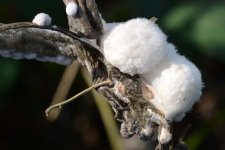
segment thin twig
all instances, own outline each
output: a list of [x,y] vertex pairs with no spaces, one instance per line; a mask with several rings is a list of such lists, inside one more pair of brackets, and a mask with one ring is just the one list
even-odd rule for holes
[[[68,66],[67,66],[59,83],[57,89],[50,105],[53,105],[61,102],[66,99],[68,93],[74,81],[79,70],[79,65],[78,61],[74,61],[73,63]],[[47,119],[47,120],[51,122],[55,121],[58,117],[60,113],[60,109],[55,109],[53,112],[52,110]]]
[[69,103],[76,99],[77,98],[94,89],[101,86],[111,83],[111,82],[110,80],[106,80],[106,81],[101,82],[94,85],[86,89],[72,97],[62,102],[51,106],[47,108],[45,112],[47,117],[48,117],[48,115],[51,110],[59,107],[60,108],[64,105]]

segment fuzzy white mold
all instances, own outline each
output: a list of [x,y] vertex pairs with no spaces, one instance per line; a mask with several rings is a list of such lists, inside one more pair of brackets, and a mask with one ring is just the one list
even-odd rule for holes
[[166,36],[157,25],[153,22],[142,18],[134,19],[128,21],[124,23],[116,24],[116,23],[108,25],[105,28],[109,31],[105,33],[102,39],[102,46],[101,44],[102,51],[106,59],[113,65],[119,68],[122,72],[127,73],[131,75],[139,74],[143,74],[155,69],[155,68],[164,58],[167,54],[166,47],[167,40],[166,42]]
[[[166,36],[154,21],[141,18],[136,18],[123,23],[115,23],[111,24],[103,23],[105,32],[102,38],[101,50],[108,62],[120,69],[123,72],[132,75],[138,74],[142,80],[146,83],[155,96],[151,101],[165,116],[167,120],[174,121],[181,121],[187,112],[190,111],[194,103],[198,101],[201,95],[202,86],[201,73],[195,65],[184,57],[177,53],[176,48],[171,44],[167,42],[167,38]],[[164,133],[159,137],[161,141],[167,141],[169,134]]]

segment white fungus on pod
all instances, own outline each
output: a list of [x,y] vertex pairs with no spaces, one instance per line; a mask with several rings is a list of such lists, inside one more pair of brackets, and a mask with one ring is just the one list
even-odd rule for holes
[[167,143],[172,139],[172,135],[169,130],[165,128],[161,128],[160,130],[161,130],[158,137],[158,142],[159,140],[161,144],[163,144]]
[[73,17],[77,14],[78,8],[77,4],[75,2],[71,2],[67,4],[66,5],[66,14],[69,16]]
[[[171,121],[181,121],[187,112],[191,110],[193,105],[199,100],[202,93],[202,84],[201,73],[195,65],[183,56],[177,53],[175,46],[167,41],[167,37],[152,19],[136,18],[123,23],[107,23],[103,20],[104,35],[102,36],[101,51],[104,55],[107,61],[125,73],[132,75],[138,75],[141,79],[153,93],[154,98],[148,100],[154,104],[156,108],[164,114],[166,120]],[[164,144],[171,140],[172,136],[168,128],[162,127],[158,134],[158,139],[160,143]],[[150,118],[154,122],[160,121],[160,116],[155,114]]]
[[103,38],[102,36],[101,50],[107,61],[118,68],[123,72],[132,75],[139,75],[142,80],[150,87],[155,96],[151,101],[165,116],[167,120],[174,121],[181,121],[187,112],[190,111],[194,103],[198,101],[201,95],[202,86],[201,73],[195,65],[183,56],[177,53],[176,47],[167,41],[167,37],[154,21],[142,18],[138,18],[129,20],[123,23],[112,23],[108,24],[103,21],[104,33]]
[[43,26],[47,26],[51,24],[51,20],[53,20],[51,18],[48,14],[44,13],[40,13],[38,14],[34,17],[34,18],[32,22],[38,25]]

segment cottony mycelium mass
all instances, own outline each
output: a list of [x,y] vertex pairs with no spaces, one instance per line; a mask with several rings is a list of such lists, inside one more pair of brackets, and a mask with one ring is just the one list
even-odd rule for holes
[[138,75],[142,80],[154,93],[154,97],[151,101],[165,116],[167,120],[174,121],[181,121],[187,112],[191,110],[192,106],[200,99],[202,87],[202,83],[201,74],[198,68],[193,63],[183,56],[177,53],[175,46],[167,41],[167,37],[155,22],[155,21],[142,18],[138,18],[121,23],[106,23],[103,21],[105,33],[102,37],[101,50],[107,61],[118,68],[123,72],[132,75]]

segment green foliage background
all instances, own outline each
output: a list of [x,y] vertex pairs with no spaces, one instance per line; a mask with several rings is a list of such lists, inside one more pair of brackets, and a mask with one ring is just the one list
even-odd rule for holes
[[[191,123],[192,125],[185,138],[191,149],[196,150],[221,149],[225,149],[225,53],[225,0],[191,0],[187,1],[181,0],[120,0],[96,0],[103,17],[106,21],[111,22],[125,21],[128,19],[136,17],[143,17],[150,18],[154,16],[158,18],[158,24],[168,36],[168,40],[176,45],[180,53],[184,55],[196,64],[202,72],[202,76],[205,86],[201,100],[195,107],[193,112],[188,114],[184,122],[179,124],[180,126]],[[80,98],[80,100],[70,105],[65,106],[58,120],[54,123],[50,123],[45,120],[44,111],[50,102],[65,67],[61,66],[55,64],[24,60],[19,61],[5,58],[0,58],[0,149],[6,150],[19,149],[31,149],[35,150],[44,149],[64,150],[79,149],[110,149],[110,147],[102,122],[91,96],[88,94]],[[47,12],[52,18],[54,24],[67,28],[67,23],[64,5],[60,0],[38,0],[34,1],[28,0],[0,0],[0,22],[5,23],[24,21],[31,21],[35,15],[40,12]],[[69,95],[72,95],[82,90],[86,87],[85,83],[79,74],[75,82]]]

